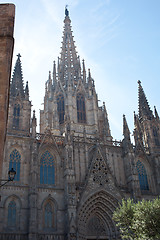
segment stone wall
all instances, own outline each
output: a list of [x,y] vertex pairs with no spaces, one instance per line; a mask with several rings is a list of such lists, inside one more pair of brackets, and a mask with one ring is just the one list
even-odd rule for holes
[[11,70],[12,58],[14,42],[13,34],[14,26],[15,10],[15,6],[12,4],[0,4],[0,177],[1,179],[2,163],[4,147],[6,132],[7,117],[8,111],[8,103],[9,87]]

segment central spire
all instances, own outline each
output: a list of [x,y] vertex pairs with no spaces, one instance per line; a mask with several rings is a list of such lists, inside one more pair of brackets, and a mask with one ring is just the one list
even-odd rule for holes
[[59,79],[64,87],[68,87],[66,86],[71,85],[73,86],[77,85],[79,74],[81,70],[80,65],[79,56],[77,56],[76,48],[74,42],[71,27],[71,21],[69,17],[69,12],[66,5],[65,12],[64,27],[63,36],[62,47],[59,65],[59,71],[58,76],[59,74]]

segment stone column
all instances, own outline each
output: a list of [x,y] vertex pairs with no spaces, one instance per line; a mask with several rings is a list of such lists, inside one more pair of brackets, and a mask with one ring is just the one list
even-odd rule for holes
[[0,4],[0,179],[1,177],[2,167],[3,155],[6,132],[7,123],[8,109],[9,92],[10,82],[11,69],[13,50],[14,42],[13,33],[14,27],[15,9],[15,5],[13,4]]
[[29,198],[29,230],[28,239],[31,240],[37,240],[37,231],[38,221],[37,216],[38,218],[37,207],[38,194],[37,191],[37,183],[38,167],[37,157],[38,158],[37,152],[38,154],[37,143],[35,139],[34,138],[34,142],[32,144],[32,150],[30,166],[30,181]]

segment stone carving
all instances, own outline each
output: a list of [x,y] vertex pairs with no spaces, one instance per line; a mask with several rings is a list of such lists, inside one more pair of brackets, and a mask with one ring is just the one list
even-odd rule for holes
[[97,158],[94,163],[92,172],[93,174],[93,181],[95,181],[95,182],[100,184],[98,185],[103,185],[108,181],[107,170],[106,164],[102,158]]

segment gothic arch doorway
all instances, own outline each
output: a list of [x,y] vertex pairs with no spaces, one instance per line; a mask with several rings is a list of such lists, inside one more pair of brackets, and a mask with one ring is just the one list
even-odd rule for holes
[[81,207],[80,207],[78,215],[78,230],[79,240],[88,240],[103,239],[108,240],[119,239],[119,235],[114,222],[113,223],[112,216],[115,209],[118,205],[118,200],[108,193],[103,191],[101,191],[96,193],[87,199]]

